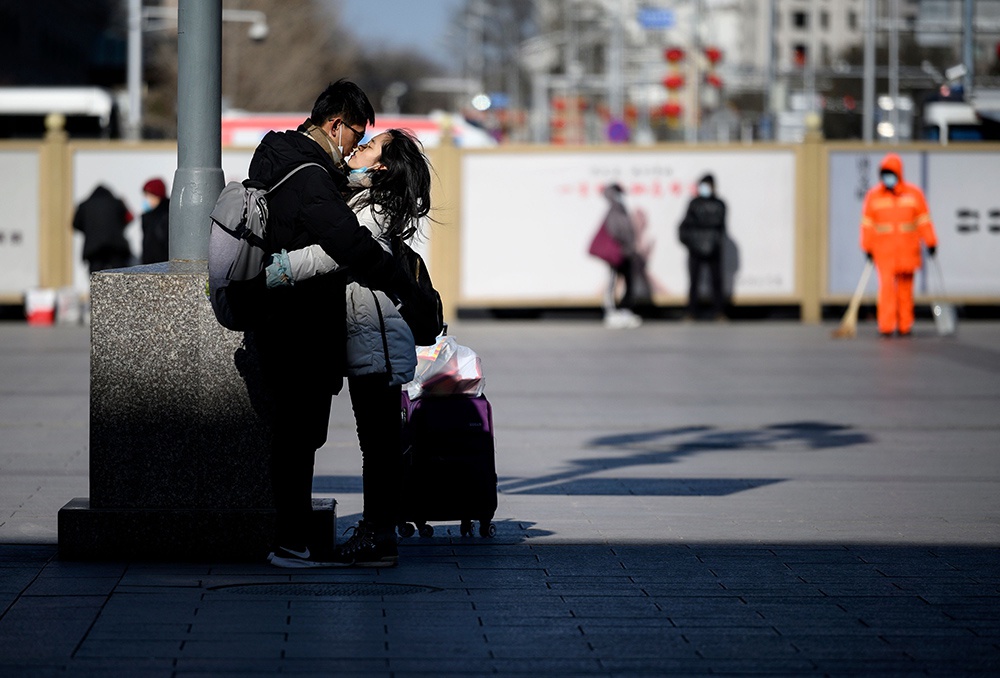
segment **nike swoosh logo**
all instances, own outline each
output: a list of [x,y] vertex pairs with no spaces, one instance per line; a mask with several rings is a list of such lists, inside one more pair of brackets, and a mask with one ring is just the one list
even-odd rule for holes
[[282,546],[282,550],[294,556],[304,559],[308,559],[310,556],[310,552],[308,547],[303,551],[299,552]]

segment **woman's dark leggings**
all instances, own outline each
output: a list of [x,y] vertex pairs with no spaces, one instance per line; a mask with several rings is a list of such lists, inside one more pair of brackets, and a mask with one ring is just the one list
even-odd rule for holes
[[635,305],[633,269],[633,264],[632,257],[625,257],[621,264],[614,269],[617,274],[623,277],[624,281],[624,292],[622,298],[616,304],[616,308],[632,310]]
[[401,385],[390,386],[388,374],[377,374],[347,378],[362,456],[363,503],[363,519],[378,531],[387,531],[395,528],[400,519],[399,499],[402,488],[402,450]]

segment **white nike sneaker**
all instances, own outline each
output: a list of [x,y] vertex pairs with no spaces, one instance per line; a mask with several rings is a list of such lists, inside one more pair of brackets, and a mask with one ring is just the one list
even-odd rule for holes
[[317,559],[307,546],[301,550],[297,550],[287,547],[279,547],[269,554],[267,559],[270,564],[277,567],[288,568],[313,568],[334,567],[336,563]]

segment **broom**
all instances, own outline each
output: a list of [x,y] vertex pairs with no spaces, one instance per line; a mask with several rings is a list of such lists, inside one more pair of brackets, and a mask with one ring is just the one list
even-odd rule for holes
[[843,317],[840,325],[832,334],[832,338],[852,338],[856,337],[858,313],[862,297],[873,267],[872,261],[867,261],[854,294],[850,301]]

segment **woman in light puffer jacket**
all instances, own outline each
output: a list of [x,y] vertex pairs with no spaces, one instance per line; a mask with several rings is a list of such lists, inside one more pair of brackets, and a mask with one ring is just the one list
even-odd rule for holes
[[[347,285],[347,364],[348,384],[361,447],[364,502],[363,517],[350,539],[337,548],[337,564],[360,566],[393,566],[397,561],[395,529],[401,518],[397,500],[401,493],[401,385],[413,379],[417,353],[412,332],[389,296],[354,281]],[[360,145],[348,160],[350,185],[358,191],[348,200],[361,225],[368,227],[383,249],[392,253],[394,239],[406,241],[416,236],[430,209],[430,174],[428,162],[414,137],[408,131],[391,129]],[[314,245],[297,251],[276,253],[267,269],[268,287],[279,286],[338,269],[338,265],[320,246]]]

